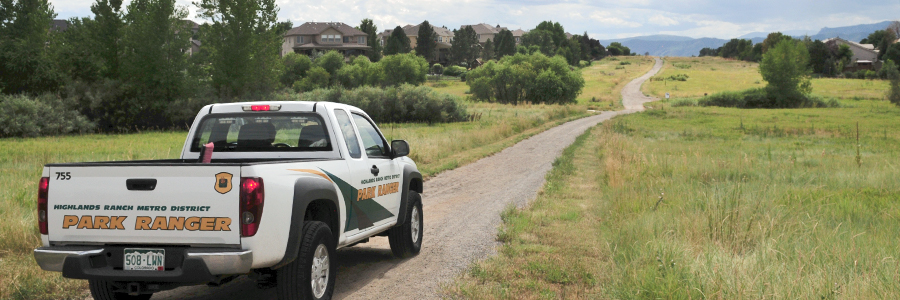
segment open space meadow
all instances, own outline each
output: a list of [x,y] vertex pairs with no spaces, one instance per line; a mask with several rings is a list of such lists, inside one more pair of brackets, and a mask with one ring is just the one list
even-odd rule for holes
[[[131,134],[97,134],[74,136],[0,139],[0,210],[5,214],[0,224],[0,299],[66,299],[83,297],[88,281],[63,279],[58,272],[43,272],[34,261],[31,251],[41,243],[36,225],[36,192],[42,166],[49,163],[159,159],[179,158],[187,131],[170,132],[150,132]],[[411,157],[417,162],[420,170],[426,177],[473,161],[501,150],[523,139],[566,121],[587,115],[582,106],[521,105],[517,106],[467,102],[469,113],[478,116],[475,121],[445,124],[379,124],[388,139],[406,139],[412,147]]]
[[[451,298],[500,299],[544,299],[548,298],[629,299],[900,299],[900,241],[895,237],[900,228],[899,176],[900,134],[900,108],[884,100],[851,100],[877,98],[886,91],[886,82],[845,79],[816,79],[817,86],[842,91],[840,108],[804,109],[742,109],[711,107],[671,107],[675,99],[647,105],[654,107],[641,114],[623,116],[597,126],[577,140],[556,163],[540,196],[525,209],[509,208],[503,215],[498,240],[504,243],[496,257],[474,265],[453,283],[443,286]],[[754,65],[714,58],[668,58],[665,76],[690,69],[691,79],[678,90],[691,93],[674,97],[702,97],[701,87],[716,87],[708,92],[748,88],[758,74]],[[671,67],[672,61],[691,62],[695,60],[705,62],[684,70]],[[657,97],[663,82],[646,83],[644,87]],[[720,81],[707,84],[699,79]]]
[[[543,299],[547,298],[630,299],[900,299],[900,217],[899,186],[900,108],[884,101],[845,101],[847,108],[756,110],[704,107],[664,107],[611,120],[588,132],[558,160],[541,195],[525,210],[510,209],[502,216],[504,224],[497,238],[504,243],[498,256],[478,264],[454,284],[447,286],[445,291],[460,298],[491,299]],[[860,139],[855,140],[858,121]]]
[[[758,71],[758,63],[748,62],[717,57],[665,57],[663,69],[649,81],[642,86],[642,91],[646,94],[662,99],[668,91],[672,99],[683,98],[698,98],[708,94],[726,91],[737,91],[765,87],[766,83]],[[885,92],[888,88],[888,82],[883,80],[844,79],[825,78],[812,78],[812,94],[825,98],[861,100],[865,99],[876,100],[885,99]],[[683,74],[688,76],[687,81],[665,80],[659,80]]]
[[[653,58],[644,56],[633,56],[631,57],[608,57],[598,61],[594,61],[591,66],[580,69],[585,82],[583,91],[577,98],[578,104],[592,110],[614,111],[623,109],[621,98],[621,91],[628,82],[644,74],[652,68],[654,63]],[[441,92],[455,95],[465,98],[469,96],[469,89],[465,82],[458,81],[455,77],[446,77],[442,81],[429,81],[427,85],[432,87]]]

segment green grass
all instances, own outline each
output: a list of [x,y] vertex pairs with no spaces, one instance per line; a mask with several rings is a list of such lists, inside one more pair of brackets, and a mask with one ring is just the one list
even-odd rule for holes
[[[690,76],[687,81],[661,81],[652,79],[643,85],[642,91],[646,94],[663,99],[667,91],[671,98],[694,98],[725,91],[740,91],[752,88],[766,87],[766,83],[758,72],[758,64],[736,60],[730,60],[717,57],[666,57],[662,71],[653,78],[667,78],[674,75],[683,74]],[[888,82],[883,80],[838,79],[829,78],[817,78],[811,80],[814,95],[827,98],[861,100],[865,99],[874,100],[883,99],[888,87]]]
[[[621,101],[621,91],[627,83],[634,79],[643,75],[653,67],[655,61],[651,57],[638,56],[633,57],[616,57],[614,61],[610,58],[605,58],[599,61],[594,61],[591,66],[581,69],[582,75],[585,81],[585,86],[582,92],[577,99],[579,104],[588,105],[590,109],[601,110],[619,110],[623,109]],[[625,67],[621,69],[616,69],[616,67]],[[627,62],[627,65],[620,65]]]
[[[452,297],[487,299],[590,298],[688,299],[693,298],[742,299],[776,298],[795,299],[900,299],[900,204],[899,165],[897,161],[900,150],[900,108],[883,101],[845,101],[843,108],[753,110],[710,107],[667,107],[611,120],[591,130],[562,155],[549,175],[543,193],[525,210],[506,210],[498,239],[504,243],[498,256],[477,264],[444,290]],[[856,142],[856,122],[859,122],[860,141]]]
[[[63,136],[56,137],[0,139],[0,203],[0,210],[5,217],[0,223],[0,299],[54,299],[83,298],[87,281],[63,279],[59,273],[41,271],[32,258],[32,250],[40,245],[40,239],[36,226],[36,192],[42,166],[48,163],[178,158],[187,132],[174,132],[150,132],[138,134]],[[588,114],[581,106],[520,105],[516,106],[481,103],[466,103],[477,119],[469,122],[431,125],[421,124],[378,124],[388,139],[406,139],[410,144],[413,157],[425,177],[466,164],[499,151],[523,139],[561,123]]]
[[[652,68],[654,60],[648,57],[638,56],[634,57],[617,57],[615,61],[608,58],[598,61],[594,61],[591,66],[580,69],[585,82],[582,92],[577,98],[577,103],[588,109],[610,111],[623,109],[621,101],[621,91],[628,82],[644,74]],[[442,80],[440,81],[430,81],[426,84],[441,92],[455,95],[465,98],[469,97],[466,93],[469,89],[465,82],[450,80]],[[630,63],[622,69],[615,69],[623,62]]]

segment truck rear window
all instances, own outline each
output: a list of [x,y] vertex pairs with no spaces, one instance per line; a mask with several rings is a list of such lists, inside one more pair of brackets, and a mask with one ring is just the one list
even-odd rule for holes
[[319,115],[310,113],[254,113],[250,114],[234,114],[208,115],[203,119],[191,145],[191,152],[199,152],[202,145],[213,143],[215,152],[273,152],[296,151],[331,151],[332,147],[326,126],[323,120]]

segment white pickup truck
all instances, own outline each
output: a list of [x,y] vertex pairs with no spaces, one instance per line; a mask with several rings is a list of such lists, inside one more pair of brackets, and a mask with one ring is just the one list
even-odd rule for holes
[[44,166],[38,192],[38,220],[43,246],[34,251],[35,259],[43,270],[62,272],[63,277],[88,280],[94,299],[149,299],[154,292],[195,284],[220,285],[244,274],[256,279],[261,287],[275,287],[280,299],[329,299],[333,292],[336,272],[335,249],[366,241],[374,235],[388,236],[392,253],[403,258],[417,254],[422,244],[422,177],[409,157],[409,144],[401,139],[388,143],[370,117],[357,107],[327,102],[258,102],[207,105],[198,113],[184,144],[180,159],[52,164]]

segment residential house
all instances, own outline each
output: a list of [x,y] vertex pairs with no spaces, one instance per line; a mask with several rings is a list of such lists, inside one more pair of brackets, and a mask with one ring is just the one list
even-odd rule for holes
[[[445,63],[449,61],[449,50],[452,44],[452,40],[454,36],[453,32],[444,27],[439,27],[431,24],[432,29],[435,33],[436,50],[434,57],[428,59],[432,63]],[[402,27],[404,34],[410,39],[410,48],[415,49],[418,39],[418,32],[422,24],[416,25],[407,25]],[[388,38],[393,33],[393,29],[389,29],[379,34],[379,42],[383,47],[386,43]]]
[[840,45],[848,45],[853,54],[851,60],[851,65],[846,67],[857,69],[857,67],[861,67],[861,69],[873,69],[874,64],[878,62],[878,56],[879,50],[875,49],[875,46],[871,44],[861,44],[836,37],[824,41],[825,43],[834,42]]
[[484,45],[489,38],[492,42],[496,42],[496,37],[499,32],[504,29],[509,30],[505,27],[498,26],[493,26],[483,23],[473,25],[463,25],[459,28],[463,29],[467,26],[471,26],[475,32],[478,40],[481,45]]
[[55,19],[51,21],[50,26],[50,31],[57,32],[62,32],[66,31],[69,26],[69,24],[68,20],[60,19]]
[[512,31],[512,34],[515,40],[517,46],[522,44],[522,36],[528,32],[521,29],[517,29]]
[[183,51],[191,55],[199,53],[201,45],[199,38],[199,30],[200,26],[195,22],[191,20],[181,20],[184,22],[185,26],[191,29],[190,46],[191,47]]
[[353,27],[341,22],[307,22],[297,27],[293,28],[285,33],[281,52],[282,56],[292,52],[310,55],[315,51],[324,51],[335,50],[346,56],[357,55],[363,55],[372,48],[367,45],[367,34]]

